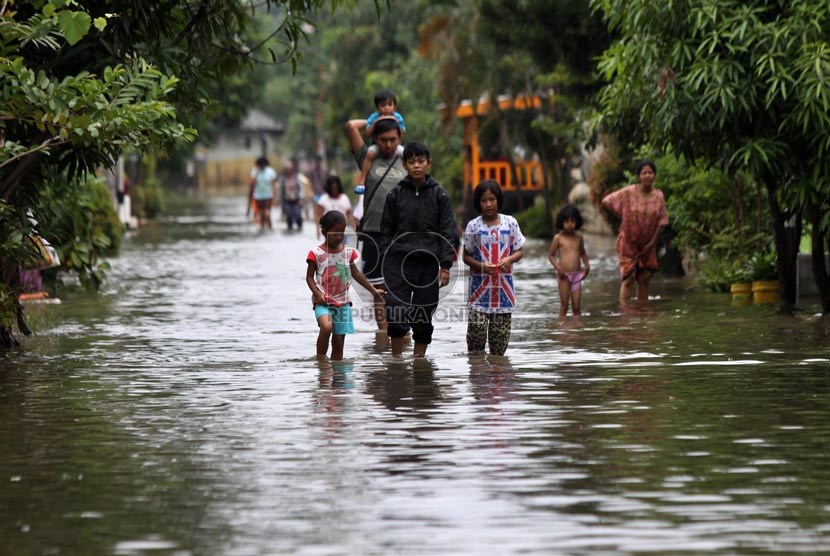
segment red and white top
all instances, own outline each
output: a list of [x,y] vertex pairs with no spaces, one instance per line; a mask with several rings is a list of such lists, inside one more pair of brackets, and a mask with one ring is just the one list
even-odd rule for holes
[[316,263],[315,282],[324,294],[328,305],[339,307],[350,304],[349,293],[350,280],[351,276],[350,265],[357,262],[359,255],[356,249],[346,246],[342,244],[337,252],[332,253],[320,246],[316,246],[308,252],[307,261]]

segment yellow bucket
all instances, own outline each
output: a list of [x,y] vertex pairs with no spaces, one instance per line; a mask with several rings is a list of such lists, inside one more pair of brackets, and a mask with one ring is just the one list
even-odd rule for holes
[[732,296],[732,301],[733,305],[742,305],[750,303],[752,296],[752,283],[735,283],[731,285],[730,291]]
[[752,296],[754,304],[777,304],[780,298],[778,281],[754,281],[752,284]]

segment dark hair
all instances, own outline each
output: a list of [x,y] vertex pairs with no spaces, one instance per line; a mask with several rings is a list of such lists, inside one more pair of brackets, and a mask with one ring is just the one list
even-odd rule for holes
[[481,207],[480,205],[483,194],[488,191],[493,193],[497,200],[498,209],[501,209],[504,199],[503,192],[498,182],[490,178],[479,183],[474,190],[474,206],[477,212],[481,212]]
[[428,160],[430,160],[430,153],[429,149],[425,144],[413,141],[407,143],[404,149],[403,160],[406,161],[416,157],[424,157]]
[[332,189],[334,185],[337,185],[340,194],[344,193],[343,185],[341,179],[336,175],[331,175],[326,178],[324,186],[325,192],[330,196],[332,196]]
[[256,165],[261,167],[265,167],[269,166],[269,162],[267,157],[263,156],[261,156],[257,158],[255,163]]
[[577,207],[571,204],[566,204],[557,214],[555,222],[555,227],[560,230],[564,229],[564,222],[569,219],[573,219],[575,222],[575,229],[580,229],[583,225],[583,219]]
[[380,103],[385,100],[392,100],[397,107],[397,100],[395,94],[390,89],[385,89],[375,94],[374,101],[375,107],[379,108]]
[[326,232],[336,225],[341,223],[345,225],[346,223],[346,217],[342,212],[335,210],[330,210],[321,217],[319,221],[320,228],[323,233]]
[[656,166],[654,162],[648,159],[644,159],[637,162],[635,167],[636,175],[639,176],[643,168],[647,166],[651,167],[651,168],[656,176],[657,170]]
[[390,116],[388,117],[383,117],[376,120],[373,130],[373,137],[376,137],[381,134],[395,129],[400,137],[401,133],[401,128],[396,118]]

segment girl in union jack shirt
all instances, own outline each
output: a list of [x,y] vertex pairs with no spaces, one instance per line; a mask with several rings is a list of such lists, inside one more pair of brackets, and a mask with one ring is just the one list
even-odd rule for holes
[[345,335],[354,332],[349,295],[350,277],[367,289],[377,300],[382,300],[383,291],[375,288],[355,264],[359,257],[356,250],[343,244],[346,221],[345,215],[339,211],[333,210],[325,213],[319,220],[320,229],[325,238],[324,242],[310,250],[307,256],[306,282],[312,293],[312,301],[319,328],[317,343],[317,359],[326,358],[330,338],[332,349],[331,360],[342,360],[345,339]]
[[503,355],[508,346],[511,330],[511,314],[515,306],[515,293],[513,281],[512,265],[523,257],[522,249],[525,239],[515,218],[499,213],[503,200],[503,193],[499,184],[494,180],[483,180],[474,190],[474,205],[480,215],[468,223],[463,238],[463,261],[470,269],[468,305],[469,309],[467,337],[468,352],[483,352],[488,341],[490,354]]

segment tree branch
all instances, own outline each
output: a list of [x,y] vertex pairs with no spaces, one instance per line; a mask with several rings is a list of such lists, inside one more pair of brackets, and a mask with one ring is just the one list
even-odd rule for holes
[[179,33],[172,43],[177,47],[180,43],[196,24],[204,18],[208,7],[209,0],[202,0],[199,8],[197,12]]
[[59,135],[55,137],[51,137],[42,142],[38,147],[16,155],[1,163],[0,164],[0,168],[1,168],[13,162],[26,156],[40,152],[53,145],[59,144],[61,143]]

